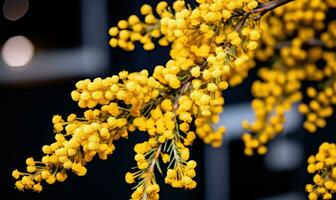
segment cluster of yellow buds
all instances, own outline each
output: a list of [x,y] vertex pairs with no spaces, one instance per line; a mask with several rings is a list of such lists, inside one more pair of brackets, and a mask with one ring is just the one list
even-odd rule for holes
[[[159,166],[160,154],[163,163],[169,163],[165,182],[177,188],[193,189],[198,184],[192,180],[196,174],[195,169],[196,161],[189,161],[189,150],[187,146],[191,145],[197,134],[204,142],[216,147],[221,145],[225,128],[221,127],[217,130],[213,130],[211,123],[217,123],[224,104],[224,99],[221,91],[228,89],[229,85],[234,86],[240,84],[254,65],[252,52],[257,48],[260,37],[260,31],[254,18],[255,14],[249,13],[260,4],[256,1],[239,1],[235,2],[207,1],[197,1],[200,5],[192,9],[183,1],[174,1],[172,9],[162,2],[159,3],[156,10],[160,7],[164,8],[160,23],[161,38],[159,44],[162,39],[172,43],[170,52],[171,58],[164,66],[155,66],[153,77],[173,92],[163,97],[149,113],[136,117],[133,121],[134,126],[139,130],[148,132],[150,136],[149,141],[135,145],[135,158],[138,170],[126,174],[125,179],[129,184],[137,183],[136,189],[132,195],[132,199],[157,199],[159,188],[156,182],[154,172],[155,168],[161,171]],[[241,13],[236,20],[236,12],[241,9],[250,16],[244,17]],[[147,4],[141,7],[150,10]]]
[[[252,101],[252,107],[255,111],[256,120],[251,123],[244,120],[243,125],[246,132],[242,137],[246,145],[245,154],[252,155],[256,149],[259,154],[265,154],[267,150],[266,143],[284,130],[285,113],[301,100],[303,95],[300,91],[302,81],[326,82],[320,94],[313,88],[308,88],[308,95],[315,99],[308,105],[299,105],[299,110],[308,115],[304,127],[313,132],[316,128],[325,126],[325,118],[332,114],[332,106],[336,101],[334,97],[336,60],[331,50],[325,50],[324,47],[335,48],[335,22],[330,22],[326,31],[325,26],[326,11],[336,5],[335,0],[294,0],[276,0],[272,1],[256,0],[196,0],[197,6],[191,6],[183,0],[175,0],[171,6],[165,1],[159,2],[154,8],[145,3],[140,9],[141,17],[132,14],[127,20],[120,20],[117,25],[108,30],[111,37],[109,45],[130,51],[134,50],[136,43],[142,43],[144,50],[154,50],[156,41],[161,46],[170,46],[170,58],[165,64],[156,66],[152,77],[147,70],[131,73],[124,71],[107,78],[86,79],[78,82],[71,96],[80,108],[87,109],[81,118],[72,113],[65,120],[58,116],[53,117],[55,142],[42,148],[44,155],[40,161],[36,161],[31,158],[27,159],[27,173],[14,170],[12,175],[17,179],[16,186],[19,190],[30,189],[39,192],[43,189],[40,181],[44,180],[50,184],[67,179],[67,171],[72,171],[81,177],[87,173],[85,165],[97,155],[104,160],[114,151],[114,141],[128,137],[128,133],[136,131],[148,133],[148,140],[134,146],[136,166],[133,172],[126,172],[125,181],[130,184],[136,184],[131,200],[158,200],[160,188],[155,177],[156,170],[162,173],[161,164],[167,164],[165,182],[175,188],[193,189],[198,185],[193,179],[196,175],[196,162],[190,159],[190,147],[197,136],[207,144],[217,147],[221,145],[226,130],[223,125],[215,131],[213,124],[217,123],[224,104],[223,91],[242,83],[255,63],[255,58],[264,61],[273,56],[270,68],[261,68],[258,75],[262,78],[252,85],[252,94],[256,99]],[[322,59],[327,61],[322,70],[317,63]],[[325,195],[328,200],[330,196],[326,189]]]
[[[141,42],[145,50],[152,50],[156,47],[152,40],[157,39],[161,37],[160,26],[160,20],[155,17],[152,7],[145,3],[140,10],[141,13],[144,17],[144,21],[141,21],[138,16],[132,15],[126,20],[122,20],[118,22],[117,26],[109,29],[109,33],[113,38],[108,43],[113,47],[119,47],[125,50],[130,51],[134,50],[135,46],[134,42]],[[161,17],[169,14],[165,8],[169,5],[163,1],[158,4],[156,8],[156,13]],[[161,38],[159,44],[163,46],[167,46],[168,42],[166,38]]]
[[301,104],[299,107],[299,111],[307,116],[306,120],[303,125],[306,130],[312,133],[316,132],[317,128],[324,128],[326,125],[326,118],[331,117],[334,111],[333,107],[336,103],[336,84],[335,80],[336,70],[336,54],[329,52],[325,52],[322,57],[325,62],[325,65],[322,71],[324,79],[326,80],[321,91],[319,91],[313,87],[307,88],[307,96],[313,99],[307,104]]
[[[140,181],[136,187],[137,189],[133,192],[132,197],[134,200],[146,198],[153,199],[158,199],[159,187],[155,179],[154,168],[158,166],[158,170],[162,171],[160,167],[160,156],[163,163],[169,163],[170,166],[174,161],[174,171],[178,170],[180,174],[177,178],[184,178],[183,181],[178,179],[173,181],[172,173],[170,172],[173,169],[168,169],[167,175],[170,179],[166,178],[166,183],[170,184],[174,187],[183,187],[191,189],[196,186],[196,182],[191,180],[196,174],[194,169],[196,166],[196,161],[189,161],[189,168],[184,165],[189,159],[189,149],[184,145],[190,145],[195,138],[195,134],[193,131],[189,131],[189,124],[182,121],[186,120],[191,122],[191,117],[190,113],[186,114],[187,116],[177,118],[176,114],[177,112],[172,101],[166,98],[155,108],[150,111],[149,116],[145,115],[134,119],[133,123],[136,128],[141,131],[147,131],[150,136],[148,141],[136,144],[134,148],[136,154],[134,158],[137,163],[138,170],[134,172],[127,172],[125,176],[126,183],[133,184],[137,178]],[[189,175],[180,176],[184,174],[186,169],[190,170]],[[181,119],[181,123],[178,127],[178,119]],[[179,100],[183,100],[182,96]]]
[[136,153],[135,158],[137,165],[138,171],[133,173],[127,172],[125,176],[125,181],[130,184],[135,183],[135,179],[143,180],[137,185],[136,189],[131,196],[132,200],[151,199],[159,199],[159,194],[160,188],[156,181],[155,176],[154,169],[155,165],[159,165],[159,158],[161,151],[162,146],[157,143],[156,137],[152,137],[146,142],[140,143],[135,145],[134,149]]
[[42,148],[43,153],[45,154],[40,161],[36,161],[32,158],[28,158],[26,161],[27,167],[27,173],[20,172],[17,170],[13,170],[13,177],[17,179],[22,178],[15,183],[16,187],[21,190],[26,189],[31,189],[37,192],[42,191],[41,181],[45,180],[48,184],[52,184],[56,181],[63,182],[67,177],[67,171],[73,171],[79,176],[83,176],[87,173],[87,169],[85,167],[86,163],[92,160],[95,155],[99,155],[99,158],[105,160],[109,154],[113,152],[115,148],[113,142],[121,137],[127,137],[127,120],[123,119],[114,120],[114,123],[110,123],[111,116],[108,120],[103,116],[109,113],[108,112],[98,110],[89,110],[85,111],[84,118],[77,118],[75,114],[70,114],[65,122],[59,115],[53,116],[54,130],[56,133],[55,138],[55,142],[49,145],[44,145]]
[[80,81],[76,84],[76,90],[71,93],[72,99],[78,102],[79,107],[84,108],[92,108],[98,105],[106,105],[113,101],[123,101],[127,105],[131,105],[131,109],[132,115],[136,116],[141,113],[136,114],[135,112],[139,110],[143,105],[149,102],[149,101],[158,97],[160,93],[164,88],[161,84],[152,77],[148,77],[148,70],[143,70],[138,73],[129,73],[126,71],[119,72],[119,76],[115,75],[104,79],[100,78],[95,78],[92,82],[88,79]]
[[332,21],[328,24],[328,28],[326,32],[324,32],[321,36],[321,41],[323,41],[323,43],[324,43],[326,47],[331,48],[335,48],[336,46],[335,39],[336,41],[336,21],[334,20]]
[[[306,94],[310,97],[315,99],[308,105],[303,104],[299,106],[299,111],[307,115],[307,120],[303,126],[310,132],[315,132],[318,127],[324,127],[326,124],[325,118],[329,117],[333,112],[332,106],[333,102],[334,62],[335,53],[328,49],[334,47],[335,40],[333,27],[335,26],[333,21],[326,22],[326,14],[328,10],[335,8],[334,4],[329,1],[315,0],[311,1],[301,0],[297,0],[275,9],[266,16],[262,18],[260,28],[262,36],[260,48],[255,52],[256,58],[262,61],[266,61],[272,57],[271,65],[269,70],[260,69],[259,74],[262,80],[269,79],[263,83],[258,80],[253,84],[251,89],[253,95],[256,99],[252,103],[252,107],[256,113],[256,121],[251,124],[246,121],[243,122],[243,126],[247,133],[243,136],[246,146],[245,153],[249,155],[253,153],[252,149],[258,149],[259,153],[265,153],[265,144],[276,135],[282,132],[284,124],[286,120],[283,112],[290,110],[293,104],[301,101],[302,96],[301,87],[303,81],[310,81],[317,85],[318,84],[325,81],[321,94],[316,92],[319,90],[314,87],[309,87]],[[281,105],[286,97],[286,90],[293,92],[293,98],[284,105]],[[277,76],[278,81],[271,81],[273,76]],[[326,23],[330,23],[326,31],[324,28]],[[255,133],[259,131],[268,133],[267,134]],[[280,79],[284,79],[282,83],[277,83]],[[265,71],[269,72],[265,76]],[[277,110],[277,106],[282,107]]]
[[324,142],[319,148],[318,152],[314,157],[313,155],[308,158],[308,165],[307,170],[309,174],[314,174],[313,180],[314,184],[306,184],[306,190],[309,194],[309,200],[317,200],[319,196],[325,199],[332,199],[333,195],[336,191],[336,145],[330,143]]
[[78,117],[74,114],[70,114],[65,121],[60,115],[55,115],[52,120],[54,125],[55,139],[56,141],[52,144],[43,146],[42,150],[45,155],[40,161],[35,161],[31,158],[27,159],[27,174],[14,169],[13,176],[17,179],[22,178],[16,182],[16,187],[21,190],[26,189],[32,189],[38,192],[42,191],[41,181],[45,180],[49,185],[57,181],[63,182],[67,177],[66,172],[70,170],[83,177],[87,172],[85,167],[86,163],[91,161],[96,154],[100,159],[105,160],[115,149],[113,142],[121,138],[128,138],[128,131],[136,131],[135,125],[129,122],[135,117],[140,115],[144,109],[148,109],[155,102],[151,101],[160,95],[160,91],[164,89],[162,85],[152,77],[148,77],[148,72],[144,70],[140,72],[129,73],[125,71],[119,73],[119,76],[114,75],[105,79],[97,78],[92,81],[88,80],[79,81],[76,85],[77,89],[71,93],[73,100],[78,101],[79,106],[83,108],[87,107],[92,108],[100,104],[101,108],[89,109],[84,112],[83,117]]
[[196,0],[200,4],[193,8],[184,1],[176,0],[171,7],[165,2],[159,2],[156,7],[157,19],[151,6],[146,4],[141,7],[140,11],[144,18],[144,23],[139,17],[132,15],[126,20],[121,20],[117,27],[113,27],[108,31],[112,37],[109,44],[113,47],[118,46],[126,50],[134,50],[134,42],[139,42],[143,44],[145,50],[153,50],[155,39],[163,46],[171,43],[170,60],[164,65],[156,67],[152,76],[145,70],[138,72],[130,73],[123,71],[116,75],[104,79],[98,78],[92,80],[86,79],[78,82],[75,89],[71,94],[72,99],[78,103],[79,107],[87,109],[81,118],[72,113],[64,121],[59,115],[53,118],[56,143],[44,146],[42,150],[46,154],[39,163],[38,167],[29,166],[27,174],[14,170],[13,174],[15,178],[23,177],[16,184],[18,189],[33,189],[39,192],[42,187],[40,183],[43,178],[49,183],[64,180],[66,176],[66,172],[70,170],[81,176],[86,174],[85,165],[96,155],[105,160],[114,150],[113,142],[121,138],[127,138],[129,131],[146,131],[149,135],[148,141],[136,144],[134,149],[136,153],[135,158],[138,170],[132,173],[128,172],[125,177],[127,183],[137,183],[136,189],[132,195],[132,199],[158,199],[159,188],[155,178],[155,170],[160,170],[160,159],[164,164],[168,164],[165,182],[173,187],[190,189],[195,188],[197,184],[193,179],[196,175],[195,168],[197,163],[190,159],[189,147],[198,135],[206,143],[216,147],[221,145],[223,135],[226,131],[224,127],[214,130],[211,124],[219,122],[219,115],[223,109],[224,101],[222,91],[241,83],[253,66],[253,51],[257,48],[260,37],[259,20],[254,18],[260,14],[254,11],[261,3],[255,0],[219,1]]
[[[300,61],[305,56],[303,51],[298,51],[301,44],[317,37],[318,37],[318,32],[323,30],[325,26],[326,12],[327,14],[329,8],[335,7],[334,3],[329,3],[332,1],[314,0],[309,1],[305,0],[296,0],[277,8],[272,11],[270,15],[263,17],[261,21],[262,38],[261,39],[262,43],[261,48],[259,48],[256,54],[258,59],[265,61],[273,56],[278,50],[286,52],[280,54],[283,62],[290,63],[290,65],[294,66],[299,63],[293,63],[296,59],[300,58]],[[304,65],[301,61],[300,68]],[[291,42],[297,39],[300,41],[294,42]],[[292,54],[296,56],[288,56],[288,54]],[[292,47],[292,43],[297,44]],[[289,37],[291,40],[286,41]],[[303,49],[308,52],[307,48]]]
[[160,188],[156,181],[154,171],[156,166],[162,174],[162,170],[160,167],[160,157],[163,163],[171,163],[168,165],[175,165],[171,170],[168,166],[165,183],[172,185],[175,188],[181,188],[192,189],[196,187],[197,183],[192,178],[196,176],[195,168],[197,164],[192,160],[188,161],[190,156],[189,149],[184,146],[180,141],[176,142],[180,137],[184,137],[178,133],[173,134],[164,142],[158,142],[162,136],[151,136],[148,141],[136,144],[134,148],[136,154],[134,158],[137,163],[137,171],[133,172],[127,172],[125,176],[125,181],[130,184],[136,183],[136,179],[138,182],[136,188],[132,195],[132,200],[149,199],[159,199],[159,194]]
[[[319,128],[326,127],[326,118],[331,117],[336,100],[335,95],[336,90],[335,77],[335,56],[336,36],[335,28],[336,24],[334,20],[327,19],[328,12],[335,12],[336,1],[312,0],[295,0],[268,13],[260,22],[261,41],[258,48],[255,52],[255,57],[263,62],[271,60],[269,69],[261,68],[258,73],[263,81],[256,81],[252,86],[251,91],[255,98],[252,102],[252,107],[255,111],[256,119],[254,123],[242,122],[246,133],[242,136],[245,143],[245,153],[250,156],[255,149],[260,154],[266,153],[266,143],[282,131],[286,120],[284,113],[293,107],[293,103],[299,103],[304,95],[311,99],[306,103],[301,103],[297,109],[307,117],[302,126],[309,132],[314,133]],[[335,149],[335,144],[323,143],[318,154],[309,158],[308,173],[316,173],[314,180],[315,185],[306,185],[309,193],[309,199],[332,199],[332,194],[335,190],[332,172],[334,165],[333,157]],[[302,82],[308,85],[306,92],[302,92]],[[288,101],[288,95],[294,96]]]
[[245,143],[245,155],[252,155],[255,148],[259,154],[265,154],[267,151],[265,144],[284,130],[285,116],[285,112],[289,111],[294,103],[300,101],[302,97],[301,93],[299,91],[304,74],[302,70],[292,70],[288,72],[282,71],[281,68],[276,70],[272,69],[262,68],[259,72],[259,76],[262,78],[263,82],[257,80],[252,86],[252,94],[257,98],[253,100],[251,106],[255,112],[256,119],[252,124],[247,121],[243,121],[243,127],[247,133],[243,134],[243,140]]
[[[191,160],[185,163],[178,161],[175,162],[179,164],[176,164],[173,169],[168,169],[166,174],[165,183],[172,185],[172,187],[177,188],[182,188],[191,189],[195,188],[197,184],[192,178],[194,178],[196,174],[195,169],[197,165],[196,161]],[[186,162],[186,154],[182,150],[181,159]]]

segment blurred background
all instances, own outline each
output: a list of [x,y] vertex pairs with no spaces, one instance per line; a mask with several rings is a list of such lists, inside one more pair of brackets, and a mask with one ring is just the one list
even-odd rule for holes
[[[116,142],[116,152],[106,161],[96,160],[88,165],[88,174],[84,177],[70,176],[66,182],[45,187],[39,195],[30,191],[20,192],[14,189],[14,179],[10,176],[13,169],[25,170],[25,158],[32,156],[40,159],[42,146],[53,141],[51,118],[55,114],[82,113],[69,96],[77,81],[84,78],[105,77],[123,70],[135,71],[145,68],[152,70],[156,64],[164,64],[168,57],[168,48],[160,48],[151,52],[145,52],[139,48],[132,52],[125,52],[119,49],[113,49],[108,46],[108,28],[131,14],[137,13],[142,3],[149,3],[153,5],[158,1],[114,0],[50,0],[46,1],[30,0],[1,0],[0,29],[0,67],[1,143],[0,148],[2,155],[0,178],[1,199],[42,199],[46,200],[61,199],[130,199],[131,187],[124,182],[124,173],[136,164],[133,160],[133,145],[144,138],[139,134],[135,134],[127,141]],[[160,195],[162,200],[175,199],[210,200],[298,200],[305,199],[304,184],[312,177],[307,177],[305,161],[308,155],[315,153],[322,140],[330,137],[331,129],[324,129],[317,135],[309,135],[301,129],[301,117],[295,110],[288,114],[289,118],[285,133],[270,144],[269,153],[263,157],[259,156],[247,157],[243,154],[243,144],[240,139],[242,133],[241,124],[242,119],[252,119],[253,115],[248,103],[251,99],[249,88],[256,75],[255,69],[244,84],[225,93],[227,104],[220,123],[226,125],[229,131],[225,138],[224,146],[216,150],[197,141],[192,150],[192,158],[198,161],[197,189],[192,191],[176,190],[164,185],[161,189]]]

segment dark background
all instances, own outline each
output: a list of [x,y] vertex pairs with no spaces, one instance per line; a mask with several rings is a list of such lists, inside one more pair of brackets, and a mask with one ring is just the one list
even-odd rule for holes
[[[128,141],[123,140],[116,142],[116,152],[106,161],[101,161],[97,159],[88,164],[88,174],[82,178],[70,173],[68,179],[63,183],[58,183],[51,186],[44,184],[44,189],[39,195],[30,191],[20,192],[14,189],[14,179],[10,176],[13,169],[25,170],[25,158],[32,156],[37,159],[41,157],[41,147],[52,142],[53,138],[51,119],[54,114],[60,114],[64,116],[71,112],[79,114],[82,112],[70,98],[70,93],[74,88],[74,84],[79,80],[84,78],[105,77],[124,69],[134,71],[146,68],[150,70],[157,64],[163,64],[168,58],[168,49],[160,48],[152,52],[145,52],[139,48],[132,52],[125,52],[119,49],[108,48],[109,62],[105,68],[90,75],[80,74],[65,78],[48,76],[42,80],[5,82],[1,81],[0,86],[0,94],[1,116],[0,127],[1,140],[0,151],[2,155],[0,178],[0,189],[1,199],[83,199],[101,198],[108,199],[129,199],[132,187],[124,182],[124,174],[135,165],[133,147],[136,142],[144,139],[141,133],[132,134]],[[30,39],[34,45],[36,53],[61,49],[76,48],[82,45],[81,14],[82,1],[78,0],[52,0],[44,1],[30,0],[29,9],[25,16],[16,21],[9,21],[0,15],[0,47],[10,37],[14,35],[24,35]],[[262,199],[268,197],[295,192],[296,196],[290,199],[304,199],[304,183],[308,180],[305,170],[305,161],[294,169],[273,171],[266,167],[264,163],[264,156],[245,157],[243,153],[243,143],[239,140],[233,140],[228,143],[230,176],[226,178],[229,184],[230,199]],[[203,144],[198,140],[192,149],[192,158],[198,161],[197,174],[198,188],[192,191],[176,190],[161,183],[160,199],[191,199],[196,200],[206,199],[205,178]],[[319,145],[324,139],[330,139],[334,129],[335,124],[331,121],[329,128],[321,130],[317,135],[310,135],[299,129],[294,133],[282,138],[294,141],[304,150],[303,161],[311,154],[316,152]],[[154,1],[116,0],[108,0],[106,8],[108,26],[114,26],[117,21],[137,12],[141,3]],[[253,70],[247,81],[242,85],[226,93],[226,105],[245,103],[252,99],[249,90],[250,85],[256,77],[256,70]],[[108,38],[106,29],[106,41],[104,45],[108,45]],[[0,69],[4,68],[9,66],[2,65]],[[0,1],[1,8],[4,1]]]

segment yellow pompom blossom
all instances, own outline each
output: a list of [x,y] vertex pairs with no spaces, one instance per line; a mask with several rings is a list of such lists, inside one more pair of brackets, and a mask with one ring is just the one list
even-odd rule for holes
[[[188,161],[190,156],[187,146],[191,145],[196,135],[216,148],[221,145],[222,137],[226,130],[223,126],[214,131],[211,124],[219,121],[219,115],[223,109],[224,99],[222,95],[222,91],[241,83],[247,75],[249,70],[254,66],[253,57],[253,51],[257,48],[260,35],[260,30],[257,21],[253,18],[259,14],[252,11],[260,4],[256,1],[247,1],[233,4],[228,2],[214,1],[198,1],[199,5],[192,9],[186,5],[184,1],[174,1],[172,8],[161,2],[157,5],[156,10],[161,19],[156,21],[157,25],[149,26],[146,19],[153,14],[153,8],[145,4],[140,11],[145,17],[145,23],[138,22],[144,27],[158,27],[160,32],[158,39],[159,45],[171,43],[170,54],[171,58],[166,64],[155,67],[153,77],[161,83],[166,88],[166,95],[152,107],[152,110],[143,115],[138,116],[132,121],[137,130],[149,132],[150,138],[145,142],[136,145],[134,149],[136,153],[135,158],[138,170],[126,174],[125,178],[127,183],[133,183],[138,180],[137,188],[132,195],[132,199],[158,199],[159,186],[156,181],[154,171],[156,167],[160,171],[160,154],[163,163],[169,163],[165,182],[177,188],[193,189],[197,185],[193,178],[196,174],[194,169],[196,165],[195,161]],[[144,45],[144,50],[151,50],[154,46],[151,39],[145,44],[140,40]],[[235,18],[235,10],[242,10],[248,15]],[[114,34],[111,41],[120,40],[120,35]],[[248,27],[250,32],[246,34],[241,33],[244,27]],[[140,34],[149,36],[148,29]],[[136,31],[131,31],[131,34],[136,34]],[[167,95],[167,91],[172,91],[172,93]],[[127,26],[132,29],[132,25]]]
[[289,72],[285,72],[280,69],[275,69],[271,70],[264,68],[259,71],[259,75],[265,82],[255,81],[252,87],[252,93],[257,98],[253,100],[251,106],[255,112],[256,119],[252,124],[244,120],[243,125],[244,129],[248,132],[243,135],[243,140],[245,143],[245,155],[252,155],[255,148],[259,154],[265,154],[267,151],[265,144],[270,140],[283,131],[285,120],[285,113],[291,109],[293,103],[300,101],[302,96],[299,91],[300,87],[300,80],[302,80],[304,73],[298,70],[296,71],[292,70]]
[[[336,22],[327,18],[327,12],[335,12],[336,2],[320,0],[296,0],[267,13],[260,21],[260,35],[251,33],[249,29],[244,27],[243,31],[247,36],[248,32],[252,37],[260,38],[260,44],[255,53],[257,60],[266,61],[271,59],[270,66],[266,68],[261,68],[258,73],[261,79],[254,82],[251,89],[254,99],[251,105],[255,112],[256,120],[253,122],[243,121],[243,127],[246,131],[242,138],[245,143],[245,154],[252,155],[255,149],[258,154],[265,154],[267,150],[266,143],[283,131],[286,120],[284,113],[290,110],[295,103],[299,103],[298,110],[307,117],[302,126],[310,133],[315,133],[318,128],[324,128],[327,124],[326,119],[334,114],[333,107],[336,103],[335,61],[336,34],[335,30]],[[323,143],[317,156],[311,156],[308,160],[309,165],[307,169],[309,173],[317,173],[314,177],[314,185],[308,184],[306,189],[309,194],[309,199],[331,199],[335,190],[332,172],[334,165],[333,157],[335,149],[335,144]],[[306,102],[301,102],[303,95],[311,99]],[[302,88],[303,83],[308,84],[308,88]],[[254,44],[249,44],[249,48],[253,49]]]
[[[303,0],[295,0],[295,1],[275,9],[260,20],[260,34],[254,33],[246,28],[245,34],[249,33],[251,38],[260,38],[261,42],[260,48],[255,51],[255,55],[258,60],[265,61],[272,57],[271,66],[267,68],[261,68],[259,72],[262,82],[258,80],[254,82],[251,89],[252,93],[255,98],[252,102],[251,106],[255,111],[256,118],[255,122],[251,123],[244,121],[243,126],[246,132],[242,137],[246,145],[245,154],[252,155],[255,149],[260,154],[265,154],[267,150],[266,145],[268,141],[283,131],[284,125],[286,119],[284,114],[292,108],[294,103],[299,103],[304,95],[308,95],[312,100],[306,104],[301,104],[297,109],[308,117],[302,126],[310,132],[315,132],[317,128],[321,128],[326,126],[326,118],[331,116],[333,112],[332,107],[335,103],[334,93],[335,55],[332,48],[334,48],[336,43],[334,29],[335,21],[326,21],[326,13],[328,9],[332,9],[336,6],[331,1],[315,0],[311,1]],[[306,94],[302,92],[302,81],[309,81],[316,86],[309,87]],[[322,89],[320,83],[324,84]],[[326,23],[329,23],[325,30]]]
[[307,117],[303,125],[306,130],[312,133],[316,132],[317,128],[324,128],[326,125],[326,119],[332,115],[334,111],[333,107],[336,103],[336,83],[334,79],[336,72],[336,54],[329,52],[323,52],[321,59],[325,60],[325,65],[322,72],[325,82],[322,90],[318,90],[313,87],[307,88],[307,93],[308,97],[312,99],[309,103],[300,105],[299,110],[302,113]]
[[[252,155],[255,150],[261,155],[267,152],[266,143],[284,130],[285,113],[291,109],[294,103],[301,101],[303,95],[300,91],[303,81],[319,82],[325,81],[322,89],[308,88],[307,93],[313,100],[307,105],[303,104],[299,106],[299,110],[308,116],[304,127],[313,133],[317,127],[325,127],[325,119],[333,113],[332,106],[336,101],[334,97],[335,79],[335,56],[330,49],[335,47],[335,22],[330,22],[327,27],[325,22],[327,10],[336,6],[335,0],[276,0],[272,1],[256,0],[196,0],[197,6],[192,6],[181,0],[176,0],[170,5],[164,1],[159,2],[155,7],[145,4],[140,8],[141,18],[133,14],[125,20],[120,20],[115,27],[109,29],[110,38],[109,45],[129,51],[133,51],[137,43],[141,43],[145,50],[154,50],[156,43],[162,46],[170,46],[170,60],[155,67],[152,75],[146,70],[130,73],[127,70],[106,78],[85,79],[76,83],[76,89],[71,93],[71,97],[84,111],[82,116],[71,114],[65,118],[55,114],[52,120],[55,134],[55,143],[41,147],[44,154],[41,160],[27,159],[26,173],[14,169],[12,176],[18,181],[14,184],[19,190],[30,189],[40,193],[43,180],[49,184],[66,181],[69,171],[83,177],[87,172],[86,166],[96,155],[104,161],[115,149],[114,142],[121,138],[127,138],[130,132],[137,131],[141,134],[148,134],[147,140],[134,145],[136,167],[125,174],[125,182],[135,185],[131,200],[158,200],[160,188],[156,180],[156,172],[165,173],[164,182],[175,188],[194,189],[197,185],[195,179],[197,162],[191,159],[190,148],[197,136],[207,144],[218,148],[226,131],[224,125],[215,130],[212,125],[217,123],[225,102],[222,92],[242,83],[255,64],[256,60],[265,61],[272,57],[271,66],[261,68],[258,73],[261,79],[253,84],[251,90],[255,98],[252,102],[256,117],[254,122],[243,121],[243,126],[246,132],[242,137],[246,145],[245,151],[246,155]],[[332,191],[320,189],[318,193],[311,189],[310,196],[324,193],[323,199],[330,199]],[[321,70],[317,63],[322,60],[326,61]],[[162,170],[161,166],[165,166],[167,170]]]
[[308,159],[308,165],[307,169],[308,173],[312,174],[314,175],[313,180],[313,184],[306,184],[306,190],[309,194],[309,200],[317,200],[320,196],[322,200],[323,199],[332,199],[336,190],[336,145],[334,144],[324,142],[319,148],[318,153],[314,156],[310,156]]
[[[13,177],[17,179],[21,178],[16,184],[19,189],[32,189],[35,191],[40,191],[40,186],[33,187],[39,185],[43,179],[48,183],[52,184],[56,181],[63,182],[67,177],[66,171],[72,171],[80,176],[84,176],[88,172],[85,167],[86,163],[91,161],[95,155],[104,160],[114,151],[115,147],[113,143],[115,140],[128,137],[128,131],[135,131],[135,124],[130,123],[135,117],[139,116],[141,112],[154,104],[153,99],[157,99],[164,88],[160,83],[153,78],[148,76],[148,72],[144,70],[138,73],[119,72],[119,76],[114,76],[104,79],[98,78],[92,81],[88,80],[80,81],[76,84],[77,89],[71,93],[72,98],[77,101],[80,107],[95,107],[91,105],[101,104],[100,108],[86,110],[83,117],[78,117],[74,114],[69,115],[65,121],[60,115],[55,115],[52,120],[54,125],[55,139],[56,141],[52,144],[43,146],[42,150],[45,155],[40,161],[36,161],[31,158],[26,159],[27,169],[27,173],[18,172],[17,170],[13,171]],[[101,94],[96,99],[96,93]],[[121,88],[115,91],[115,87]]]

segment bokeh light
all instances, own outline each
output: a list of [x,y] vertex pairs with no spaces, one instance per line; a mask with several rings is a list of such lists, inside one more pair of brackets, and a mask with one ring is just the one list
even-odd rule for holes
[[2,51],[2,57],[6,64],[7,64],[12,67],[19,67],[24,66],[30,62],[33,56],[34,52],[34,48],[32,43],[26,37],[22,36],[13,36],[7,40],[3,46]]
[[21,18],[27,13],[29,6],[29,0],[5,0],[5,2],[3,4],[3,14],[5,18],[11,21],[15,21]]

